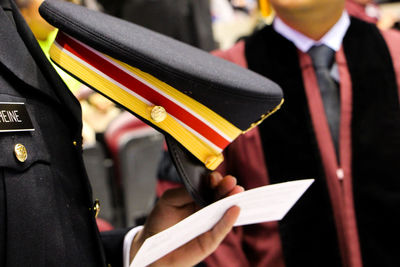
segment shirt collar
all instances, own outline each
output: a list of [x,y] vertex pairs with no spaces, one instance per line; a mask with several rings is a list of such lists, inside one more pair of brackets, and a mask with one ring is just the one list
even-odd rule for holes
[[273,26],[274,30],[280,34],[287,39],[293,42],[297,48],[303,52],[307,52],[313,45],[317,45],[324,44],[332,49],[337,52],[340,49],[342,41],[345,35],[350,24],[350,19],[348,14],[345,10],[341,17],[337,22],[320,40],[316,41],[291,28],[291,27],[287,25],[278,17],[274,18]]

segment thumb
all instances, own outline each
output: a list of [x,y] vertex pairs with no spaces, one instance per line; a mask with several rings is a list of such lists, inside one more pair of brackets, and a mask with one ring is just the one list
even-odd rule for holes
[[200,236],[199,237],[199,243],[203,252],[208,255],[212,253],[218,246],[223,240],[226,236],[231,230],[238,217],[240,212],[240,208],[238,206],[234,206],[229,209],[226,212],[219,222],[209,231]]

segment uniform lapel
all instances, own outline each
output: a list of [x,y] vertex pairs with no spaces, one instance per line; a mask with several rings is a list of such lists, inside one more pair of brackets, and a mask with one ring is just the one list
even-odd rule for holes
[[[28,84],[34,89],[42,93],[51,98],[58,106],[62,107],[61,112],[65,115],[67,120],[79,126],[81,125],[81,111],[79,103],[66,86],[46,57],[13,1],[10,1],[15,25],[14,26],[2,9],[0,9],[0,40],[0,62],[16,76],[24,82]],[[18,51],[18,57],[9,52],[11,51]],[[18,33],[14,30],[16,25]],[[61,103],[65,105],[58,105]]]
[[[15,27],[2,9],[0,9],[0,31],[0,62],[20,80],[34,88],[51,97],[55,100],[57,99],[55,95],[51,90],[47,82],[40,71],[23,42],[15,30]],[[13,51],[16,53],[9,53]]]

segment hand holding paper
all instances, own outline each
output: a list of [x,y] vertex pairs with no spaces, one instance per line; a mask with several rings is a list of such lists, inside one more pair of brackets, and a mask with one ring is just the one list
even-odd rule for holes
[[[185,188],[171,189],[164,193],[151,213],[147,220],[143,231],[136,236],[131,249],[131,258],[144,241],[151,236],[164,230],[174,225],[183,219],[196,212],[199,208]],[[222,240],[228,234],[237,218],[239,213],[239,207],[233,207],[226,212],[222,219],[209,231],[198,236],[151,265],[154,266],[191,266],[196,264],[214,251]],[[236,184],[236,179],[230,175],[223,177],[219,172],[213,172],[209,177],[210,192],[213,191],[216,200],[234,194],[244,191],[244,189]]]
[[139,267],[148,265],[193,239],[213,228],[216,223],[220,220],[227,210],[233,206],[238,206],[241,210],[235,226],[279,220],[283,218],[289,210],[312,183],[315,180],[310,179],[306,180],[301,180],[278,184],[271,185],[257,188],[228,197],[214,203],[202,209],[171,227],[148,238],[139,249],[130,267]]

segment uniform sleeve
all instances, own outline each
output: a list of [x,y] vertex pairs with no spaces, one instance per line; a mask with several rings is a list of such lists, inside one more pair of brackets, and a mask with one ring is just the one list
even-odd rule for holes
[[126,228],[128,229],[119,229],[110,231],[102,232],[100,234],[104,250],[106,257],[106,263],[114,267],[123,266],[123,247],[125,235],[127,234],[130,229]]

